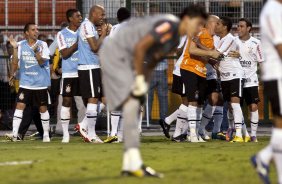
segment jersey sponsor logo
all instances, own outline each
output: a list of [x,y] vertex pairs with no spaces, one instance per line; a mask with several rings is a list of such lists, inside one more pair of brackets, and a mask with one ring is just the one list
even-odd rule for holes
[[[251,67],[252,63],[251,61],[241,60],[240,61],[240,63],[242,67],[247,67],[247,68]],[[239,58],[241,59],[243,58]]]
[[25,72],[26,75],[38,75],[38,72]]
[[156,27],[155,31],[160,34],[164,33],[168,31],[170,31],[168,30],[172,27],[171,26],[168,22],[164,22],[166,23],[163,23],[157,27]]
[[230,76],[230,72],[224,73],[222,71],[221,75],[224,77],[229,77]]
[[37,65],[38,64],[28,65],[25,64],[25,69],[28,69]]

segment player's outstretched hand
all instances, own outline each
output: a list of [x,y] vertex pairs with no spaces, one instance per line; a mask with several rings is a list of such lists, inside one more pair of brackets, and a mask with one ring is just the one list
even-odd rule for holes
[[239,58],[240,57],[240,53],[237,51],[230,51],[228,54],[229,57]]
[[106,36],[107,34],[108,28],[108,24],[102,24],[101,27],[101,35]]
[[8,38],[8,40],[12,46],[13,48],[17,48],[18,44],[17,46],[17,43],[13,37],[13,35],[9,35],[11,36]]
[[140,75],[136,76],[132,92],[133,96],[138,97],[144,96],[147,92],[148,90],[148,86],[145,80],[145,76],[143,75]]

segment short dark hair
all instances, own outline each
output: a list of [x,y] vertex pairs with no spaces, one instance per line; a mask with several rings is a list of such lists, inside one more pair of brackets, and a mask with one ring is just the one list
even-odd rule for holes
[[30,29],[28,28],[32,25],[37,25],[35,23],[31,22],[26,24],[25,23],[24,29],[24,33],[25,33]]
[[208,17],[208,15],[204,7],[201,6],[196,4],[197,5],[192,4],[194,5],[190,5],[184,9],[180,15],[180,19],[182,19],[186,16],[193,18],[196,17],[201,17],[206,20]]
[[227,27],[227,31],[230,32],[232,28],[232,21],[230,17],[220,17],[220,21],[221,20],[223,25]]
[[251,28],[250,31],[251,31],[252,27],[252,23],[249,19],[245,18],[241,18],[240,17],[239,22],[242,21],[246,23],[246,26]]
[[118,22],[121,22],[125,20],[130,18],[131,15],[129,10],[127,8],[123,7],[122,7],[118,9],[117,14],[117,18]]
[[73,16],[74,12],[75,13],[80,11],[77,9],[68,9],[66,12],[66,17],[68,22],[70,22],[70,19],[69,18]]

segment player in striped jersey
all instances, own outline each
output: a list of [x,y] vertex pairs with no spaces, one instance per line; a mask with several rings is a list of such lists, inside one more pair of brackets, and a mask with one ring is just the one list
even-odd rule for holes
[[[231,55],[232,51],[238,51],[238,45],[236,44],[235,37],[230,33],[232,26],[232,22],[230,18],[226,17],[220,17],[217,23],[215,31],[216,35],[220,37],[217,44],[215,42],[216,48],[219,52],[223,54],[223,59],[219,63],[219,69],[221,81],[221,84],[224,101],[227,101],[229,104],[229,118],[231,119],[230,115],[233,115],[235,124],[236,134],[235,138],[231,141],[236,142],[244,142],[242,135],[242,125],[243,115],[242,110],[240,106],[240,99],[242,96],[242,86],[243,70],[239,60],[239,58],[234,57]],[[229,129],[233,128],[233,123],[231,123]]]
[[236,39],[236,43],[238,44],[240,56],[240,63],[243,68],[244,72],[244,78],[242,103],[242,106],[245,101],[249,108],[250,113],[251,129],[251,138],[249,135],[245,124],[243,124],[243,133],[245,137],[245,142],[253,141],[251,142],[257,142],[257,138],[256,134],[259,120],[258,106],[259,100],[258,89],[259,83],[257,73],[257,65],[262,63],[264,60],[261,48],[261,44],[259,40],[251,36],[250,33],[252,28],[252,24],[249,20],[245,18],[241,18],[238,23],[237,30],[239,35]]

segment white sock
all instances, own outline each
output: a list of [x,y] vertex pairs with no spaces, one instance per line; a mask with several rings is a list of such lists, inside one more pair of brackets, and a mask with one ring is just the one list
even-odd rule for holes
[[120,118],[120,119],[118,127],[118,134],[117,132],[118,141],[122,142],[123,140],[123,119],[121,115]]
[[62,106],[61,111],[61,120],[62,124],[63,134],[64,137],[68,137],[69,135],[69,131],[68,131],[70,119],[70,107],[68,107]]
[[49,136],[49,134],[50,124],[49,126],[50,116],[48,110],[46,112],[42,113],[40,113],[41,116],[41,120],[44,133],[44,136]]
[[[170,116],[166,117],[165,120],[166,124],[171,125],[171,123],[177,119],[178,112],[178,108],[177,110],[173,112]],[[182,103],[180,106],[183,105]]]
[[229,129],[234,129],[234,120],[233,113],[229,110],[228,109],[227,118],[228,116]]
[[197,107],[196,112],[197,116],[196,117],[197,120],[196,125],[196,132],[198,135],[199,129],[201,122],[203,111],[202,107]]
[[242,137],[242,126],[243,116],[241,108],[239,103],[231,103],[231,104],[233,111],[234,120],[235,124],[236,134],[237,137]]
[[88,122],[87,117],[85,112],[85,116],[82,121],[82,122],[79,123],[82,128],[86,130],[87,130],[88,124]]
[[259,119],[259,115],[258,110],[257,111],[251,112],[250,113],[251,129],[251,136],[255,136],[256,138],[257,134],[257,131]]
[[216,106],[214,113],[213,112],[214,126],[212,132],[215,133],[216,133],[220,132],[223,119],[223,106]]
[[87,126],[88,134],[88,138],[93,139],[95,137],[96,137],[95,127],[96,123],[97,115],[97,104],[93,104],[89,103],[87,105],[86,115],[87,119],[87,123],[88,127]]
[[248,132],[247,127],[244,121],[244,117],[243,119],[242,124],[242,130],[243,136],[248,137],[250,137]]
[[23,114],[23,110],[16,109],[14,113],[13,122],[13,137],[17,137],[18,136],[18,132],[20,125],[22,121]]
[[111,132],[110,136],[116,136],[118,131],[118,127],[120,119],[121,113],[120,111],[112,111],[111,114]]
[[208,124],[212,117],[216,108],[216,106],[211,106],[210,104],[206,104],[208,105],[206,106],[202,115],[202,118],[200,123],[199,132],[200,134],[204,134],[205,130],[205,128]]
[[258,153],[259,158],[261,159],[263,163],[268,165],[273,157],[273,153],[271,145],[270,144],[267,146]]
[[183,127],[184,125],[187,121],[187,113],[188,107],[184,105],[181,104],[178,110],[176,111],[178,112],[176,122],[176,127],[174,132],[173,137],[177,137],[177,136],[181,135],[184,127]]
[[197,121],[201,121],[200,120],[200,119],[198,120],[197,118],[197,107],[189,105],[188,108],[187,115],[189,124],[190,132],[191,136],[197,136],[196,129],[196,127]]
[[278,183],[281,184],[282,184],[282,143],[282,128],[273,128],[271,141],[270,143],[272,147],[273,153],[273,159],[275,163],[278,177]]
[[105,108],[105,104],[101,103],[99,105],[99,113]]
[[123,160],[124,158],[123,165],[124,163],[123,168],[124,169],[130,171],[135,171],[141,168],[141,167],[143,163],[143,161],[142,161],[140,152],[138,148],[131,148],[127,150],[124,153]]

